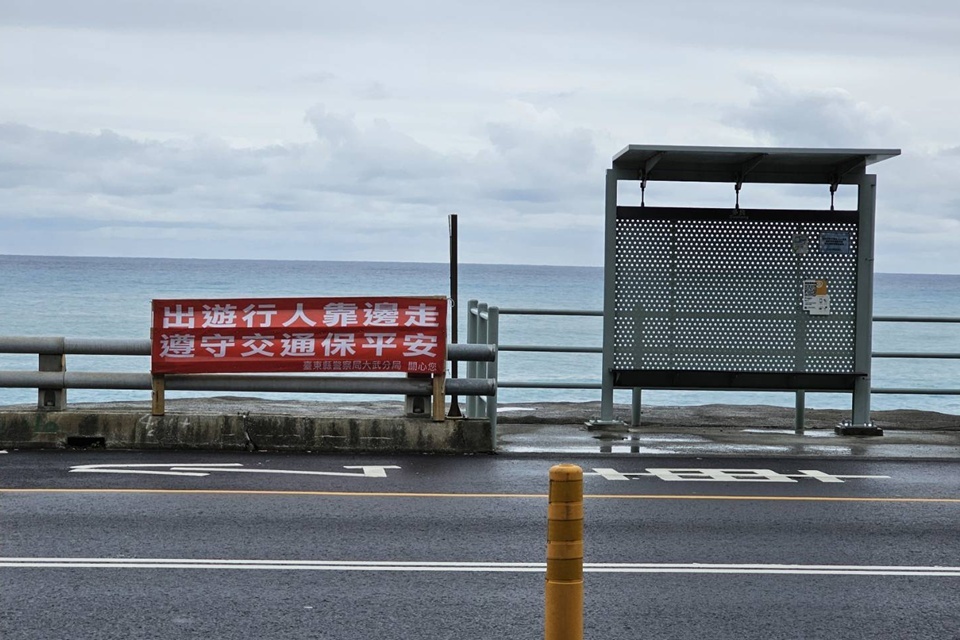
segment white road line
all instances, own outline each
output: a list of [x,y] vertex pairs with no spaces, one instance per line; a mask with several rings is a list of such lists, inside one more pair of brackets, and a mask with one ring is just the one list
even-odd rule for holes
[[[215,467],[219,471],[227,470],[227,468],[242,467],[242,463],[216,463],[214,464],[203,464],[204,472],[193,469],[199,465],[148,464],[99,464],[75,466],[70,469],[70,473],[104,473],[150,475],[202,477],[208,476],[210,471]],[[167,469],[167,471],[161,471],[155,469]]]
[[272,469],[246,468],[240,463],[226,463],[204,464],[99,464],[75,466],[70,469],[70,473],[102,473],[202,477],[214,472],[297,475],[348,477],[387,478],[386,469],[401,469],[395,465],[377,465],[343,466],[349,470],[359,470],[359,472],[282,470]]
[[[74,568],[177,569],[222,569],[316,571],[456,572],[545,572],[545,563],[505,562],[329,561],[278,560],[85,558],[24,558],[9,557],[0,559],[0,568]],[[778,574],[783,575],[903,576],[960,577],[960,567],[916,566],[803,565],[787,564],[714,564],[692,563],[584,563],[584,573],[723,574],[752,575]]]

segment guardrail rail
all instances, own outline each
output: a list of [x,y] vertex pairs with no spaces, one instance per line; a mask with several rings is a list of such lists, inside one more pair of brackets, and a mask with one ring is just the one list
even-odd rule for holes
[[[502,308],[470,299],[466,316],[468,320],[467,333],[468,344],[494,344],[499,352],[602,354],[602,346],[568,346],[500,344],[500,317],[506,315],[531,316],[603,317],[603,312],[598,310],[533,309],[529,308]],[[499,363],[476,364],[468,365],[468,376],[489,376],[497,379],[497,388],[601,390],[600,381],[564,382],[525,380],[499,380]],[[960,388],[901,388],[880,387],[871,389],[871,394],[904,395],[938,395],[949,396],[960,395]],[[936,352],[873,352],[871,358],[927,359],[960,360],[960,353]],[[880,315],[873,317],[873,322],[892,323],[948,323],[960,325],[960,318],[949,317],[899,316]],[[797,432],[802,432],[805,407],[805,391],[797,391],[795,425]],[[486,412],[489,399],[471,398],[468,402],[468,416]],[[637,427],[640,423],[640,389],[634,389],[632,396],[632,424]]]
[[[40,357],[38,371],[0,371],[0,388],[38,388],[38,410],[57,411],[66,409],[66,389],[131,390],[152,390],[152,373],[68,371],[66,365],[66,355],[151,356],[151,340],[22,336],[0,336],[0,353],[15,354],[36,354]],[[165,389],[177,391],[227,391],[404,395],[409,413],[425,413],[424,399],[434,394],[431,378],[274,374],[191,374],[165,376]],[[496,378],[445,378],[443,394],[496,398]],[[449,344],[447,350],[447,361],[496,362],[496,347],[491,344]],[[495,410],[495,402],[488,402],[490,406]]]

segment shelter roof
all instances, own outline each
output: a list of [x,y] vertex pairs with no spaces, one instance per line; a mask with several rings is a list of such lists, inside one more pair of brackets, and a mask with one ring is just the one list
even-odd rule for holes
[[718,147],[630,145],[613,157],[612,168],[637,172],[637,179],[667,181],[785,183],[812,184],[848,184],[857,182],[857,177],[865,172],[866,166],[900,155],[900,149],[841,149],[750,147]]

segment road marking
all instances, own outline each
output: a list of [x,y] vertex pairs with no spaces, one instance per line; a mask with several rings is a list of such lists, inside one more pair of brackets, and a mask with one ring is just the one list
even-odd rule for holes
[[626,481],[648,477],[670,482],[761,482],[796,483],[800,479],[813,479],[823,483],[843,483],[847,479],[890,479],[885,475],[834,475],[816,470],[800,470],[795,474],[784,474],[768,469],[691,468],[649,468],[639,472],[621,472],[611,468],[595,468],[591,471],[585,472],[583,476],[598,476],[609,481]]
[[[169,569],[272,570],[303,571],[377,571],[400,572],[489,572],[544,573],[546,563],[534,562],[339,561],[277,560],[110,558],[33,558],[8,557],[0,559],[0,568],[48,568]],[[664,573],[761,575],[768,574],[791,575],[831,575],[960,577],[960,567],[928,566],[846,565],[747,564],[669,563],[596,563],[584,562],[584,573]]]
[[[55,494],[132,494],[254,496],[379,498],[400,498],[547,499],[547,494],[499,493],[437,493],[398,492],[315,491],[253,490],[183,489],[71,489],[49,488],[0,488],[0,493]],[[584,499],[625,500],[678,500],[765,501],[834,502],[913,503],[931,503],[960,504],[960,498],[876,497],[796,496],[712,495],[627,494],[585,494]]]
[[352,470],[357,469],[359,473],[351,472],[313,471],[261,469],[244,468],[242,463],[216,463],[214,464],[99,464],[75,466],[70,468],[70,473],[102,473],[204,477],[217,472],[323,476],[381,478],[387,477],[386,470],[401,468],[394,465],[379,466],[375,465],[351,466],[343,466],[344,469]]

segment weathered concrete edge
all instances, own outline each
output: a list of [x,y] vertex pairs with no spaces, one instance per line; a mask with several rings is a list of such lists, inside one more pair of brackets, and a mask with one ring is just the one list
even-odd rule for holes
[[0,448],[57,448],[70,446],[69,440],[78,439],[103,443],[107,448],[138,449],[274,450],[349,453],[426,453],[449,454],[490,453],[494,451],[489,421],[480,420],[449,420],[438,422],[423,418],[381,417],[358,418],[269,415],[230,415],[206,413],[171,413],[159,418],[146,413],[90,411],[67,411],[63,412],[0,412]]

